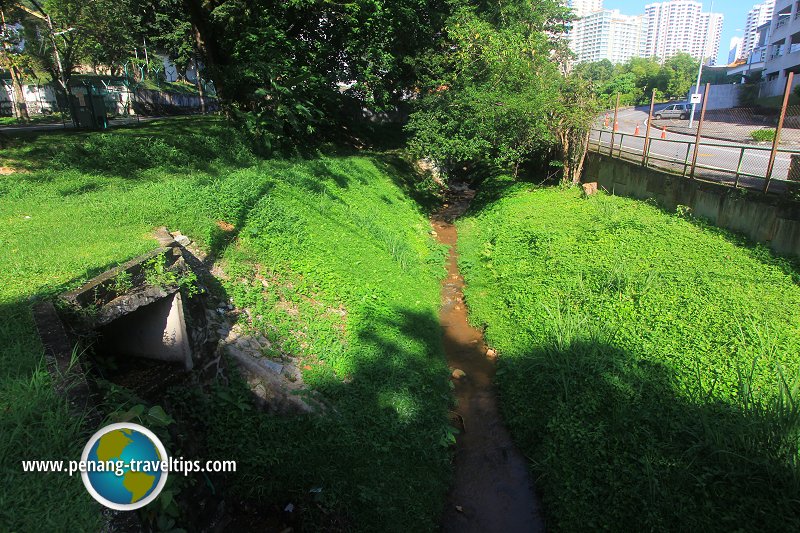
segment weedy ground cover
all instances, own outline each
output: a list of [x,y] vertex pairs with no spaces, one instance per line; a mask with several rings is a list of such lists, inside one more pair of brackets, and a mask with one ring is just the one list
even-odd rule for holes
[[[204,440],[189,447],[208,457],[238,460],[238,470],[223,486],[229,501],[250,501],[256,506],[295,501],[307,527],[411,531],[434,529],[447,485],[449,469],[447,416],[449,385],[437,317],[444,253],[432,240],[424,213],[407,192],[412,175],[386,154],[262,160],[253,155],[236,132],[216,118],[186,118],[99,133],[57,133],[20,135],[0,156],[0,163],[18,171],[0,178],[0,350],[0,461],[4,478],[0,495],[0,530],[97,530],[100,512],[77,478],[54,474],[22,474],[22,459],[75,459],[95,427],[85,427],[52,392],[31,318],[31,299],[51,296],[154,247],[153,228],[163,225],[189,235],[220,260],[226,274],[222,288],[237,306],[251,310],[246,326],[270,338],[274,352],[301,357],[305,381],[326,397],[332,408],[323,416],[284,418],[267,415],[255,409],[241,384],[221,385],[210,394],[191,389],[168,391],[165,416],[195,421]],[[180,524],[180,505],[171,504],[159,518],[159,528]],[[135,397],[107,406],[110,410],[143,413]],[[232,233],[221,230],[218,220],[235,227]]]
[[794,530],[800,528],[798,449],[800,430],[798,375],[800,368],[800,276],[796,266],[728,233],[683,216],[667,213],[648,203],[606,195],[583,199],[577,190],[536,189],[499,179],[486,183],[470,215],[458,223],[460,262],[467,284],[465,293],[472,322],[486,328],[487,340],[501,353],[498,381],[503,414],[518,445],[531,460],[550,527],[556,530]]

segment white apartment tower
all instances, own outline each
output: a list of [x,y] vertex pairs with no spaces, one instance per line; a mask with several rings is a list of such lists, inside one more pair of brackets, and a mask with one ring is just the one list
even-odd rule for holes
[[759,40],[759,33],[758,28],[772,20],[775,6],[775,0],[768,0],[762,3],[754,5],[752,9],[748,12],[744,30],[743,43],[741,54],[737,59],[746,59],[753,50],[757,47]]
[[730,42],[728,60],[728,64],[730,65],[734,63],[742,57],[743,42],[743,38],[739,37],[733,37]]
[[592,62],[608,59],[614,64],[623,63],[634,57],[638,57],[641,51],[642,35],[642,17],[622,15],[618,10],[600,10],[576,20],[573,24],[570,39],[571,48],[577,57],[575,62]]
[[581,18],[603,9],[602,4],[603,0],[567,0],[567,6],[571,8],[575,14],[576,17]]
[[670,0],[670,1],[646,5],[643,23],[644,39],[642,55],[646,57],[654,57],[663,61],[680,52],[685,52],[700,60],[708,59],[710,64],[714,65],[719,51],[723,19],[723,15],[716,13],[702,13],[702,3],[691,0]]

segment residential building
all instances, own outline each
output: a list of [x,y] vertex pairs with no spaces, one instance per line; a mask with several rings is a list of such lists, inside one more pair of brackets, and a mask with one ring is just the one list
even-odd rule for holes
[[755,5],[748,13],[744,29],[744,41],[739,59],[748,59],[748,55],[756,48],[759,40],[759,28],[771,21],[774,12],[775,0],[768,0],[765,2]]
[[746,83],[753,79],[758,77],[759,73],[763,73],[766,67],[767,52],[769,47],[769,41],[771,20],[758,27],[756,31],[758,38],[753,49],[748,53],[746,58],[738,60],[728,71],[728,76],[740,76],[740,83]]
[[573,23],[570,35],[571,48],[577,57],[575,62],[593,62],[607,59],[616,64],[625,62],[633,57],[637,57],[641,54],[642,32],[642,17],[622,15],[619,10],[603,10],[597,11],[577,20]]
[[567,6],[571,8],[574,12],[576,17],[581,18],[603,9],[603,0],[567,0]]
[[743,46],[744,41],[742,37],[733,37],[730,42],[728,60],[728,66],[734,63],[741,58]]
[[792,72],[796,73],[800,72],[800,0],[777,0],[770,26],[764,73],[766,82],[762,88],[761,97],[776,96],[783,93],[788,74]]
[[656,3],[646,5],[643,21],[644,40],[642,54],[647,57],[655,57],[662,61],[684,51],[699,60],[707,60],[709,65],[714,65],[719,51],[723,19],[723,15],[718,13],[704,13],[702,3],[691,0],[671,0],[666,2]]

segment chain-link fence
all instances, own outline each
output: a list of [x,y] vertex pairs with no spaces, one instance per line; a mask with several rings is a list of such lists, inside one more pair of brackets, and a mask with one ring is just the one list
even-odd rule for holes
[[[30,119],[37,127],[51,123],[65,127],[74,126],[81,128],[104,128],[111,124],[125,124],[137,121],[140,116],[159,116],[218,111],[218,104],[212,84],[204,84],[205,93],[202,97],[187,90],[183,93],[168,91],[169,87],[154,89],[144,88],[141,83],[132,83],[131,79],[99,76],[76,76],[71,82],[67,99],[53,84],[39,85],[23,85],[24,106]],[[20,104],[9,83],[0,83],[0,117],[17,118]],[[30,125],[22,121],[7,122],[11,128]]]
[[[700,103],[694,106],[687,101],[652,105],[652,114],[649,106],[610,109],[601,116],[592,131],[590,149],[692,178],[710,180],[732,186],[780,192],[800,187],[800,105],[790,105],[788,96],[776,102],[778,107],[766,105],[739,106],[735,91],[729,86],[718,89],[721,96],[715,98],[713,86],[708,86]],[[788,92],[792,86],[791,78],[785,85]]]

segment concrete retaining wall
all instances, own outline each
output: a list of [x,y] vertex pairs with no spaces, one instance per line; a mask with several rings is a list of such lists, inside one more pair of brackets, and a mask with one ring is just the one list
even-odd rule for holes
[[[740,84],[723,84],[719,85],[713,85],[710,87],[707,107],[707,111],[738,107],[740,103],[741,92],[744,86]],[[693,85],[687,96],[687,101],[689,101],[696,88]],[[705,88],[701,86],[701,94]]]
[[679,204],[690,207],[694,215],[708,220],[715,225],[743,234],[754,241],[764,243],[781,255],[800,257],[800,201],[792,200],[787,197],[753,191],[736,190],[726,186],[694,181],[674,175],[596,153],[590,153],[587,157],[583,178],[584,182],[597,181],[600,185],[613,194],[643,199],[654,199],[667,210],[675,210]]

